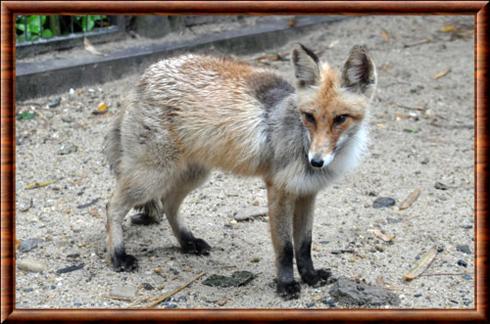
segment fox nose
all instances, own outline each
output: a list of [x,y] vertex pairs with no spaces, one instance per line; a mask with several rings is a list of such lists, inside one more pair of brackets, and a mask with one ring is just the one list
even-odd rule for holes
[[310,162],[313,167],[321,168],[323,166],[324,162],[321,158],[312,158]]

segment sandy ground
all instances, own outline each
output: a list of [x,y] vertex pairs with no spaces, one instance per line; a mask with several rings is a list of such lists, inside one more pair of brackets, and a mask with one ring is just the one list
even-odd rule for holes
[[[378,67],[379,89],[371,111],[371,142],[362,166],[321,192],[317,201],[312,254],[316,267],[330,267],[336,277],[344,276],[387,288],[400,296],[400,308],[474,308],[474,180],[473,19],[457,17],[361,17],[323,26],[297,40],[316,50],[322,58],[339,67],[353,44],[364,43],[369,47]],[[264,186],[259,179],[238,178],[226,173],[214,172],[208,182],[185,200],[182,211],[194,232],[214,247],[209,257],[182,255],[166,221],[158,225],[143,227],[124,224],[127,250],[139,259],[140,269],[135,273],[114,273],[107,264],[104,255],[105,226],[105,205],[115,181],[102,159],[101,144],[108,127],[135,81],[135,76],[100,86],[75,89],[74,94],[63,94],[60,106],[46,108],[52,97],[17,103],[18,112],[36,112],[34,119],[17,121],[17,199],[16,236],[18,240],[38,239],[38,246],[27,252],[17,251],[17,261],[32,261],[45,269],[41,272],[16,270],[16,304],[18,308],[127,307],[130,302],[113,299],[110,295],[112,289],[122,286],[136,289],[136,298],[160,295],[183,284],[200,273],[228,275],[237,270],[248,270],[258,275],[250,284],[237,288],[214,288],[196,282],[159,307],[198,308],[275,307],[346,307],[337,303],[333,306],[328,292],[331,287],[312,288],[302,284],[301,299],[285,302],[275,295],[273,284],[275,269],[266,216],[243,222],[234,221],[233,215],[243,207],[267,205]],[[440,251],[422,276],[410,282],[404,282],[402,278],[432,246]],[[267,65],[287,75],[292,72],[288,62],[269,60],[257,62],[254,57],[244,57],[260,65]],[[410,208],[400,211],[397,206],[418,187],[422,194]],[[397,202],[393,208],[373,209],[373,201],[379,197],[393,197]],[[111,105],[108,113],[101,115],[92,115],[100,101]],[[385,242],[372,233],[374,228],[396,237],[390,242]],[[82,263],[82,269],[60,274],[57,270]],[[26,189],[32,182],[54,182],[38,189]],[[293,42],[273,52],[287,54]],[[462,251],[457,245],[466,245],[469,251]],[[350,252],[332,254],[343,249]]]

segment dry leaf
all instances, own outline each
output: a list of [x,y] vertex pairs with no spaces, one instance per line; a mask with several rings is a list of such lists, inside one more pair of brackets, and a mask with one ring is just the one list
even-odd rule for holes
[[297,21],[293,18],[292,18],[288,20],[288,27],[295,27],[297,25]]
[[339,40],[335,40],[331,42],[327,47],[329,49],[330,49],[336,46],[339,42]]
[[382,231],[378,229],[371,229],[373,230],[369,230],[369,232],[373,233],[375,236],[386,242],[391,242],[395,237],[395,235],[389,234],[387,234]]
[[84,46],[85,50],[86,50],[95,55],[99,55],[100,56],[105,55],[103,54],[97,50],[95,48],[88,39],[88,38],[85,37],[84,40]]
[[48,186],[56,182],[56,180],[47,180],[49,181],[39,182],[34,182],[26,185],[25,189],[28,190],[44,187]]
[[390,38],[390,34],[386,31],[384,29],[381,33],[381,37],[383,38],[384,42],[389,42]]
[[401,113],[396,112],[398,113],[395,113],[395,120],[398,121],[403,120],[407,120],[411,118],[410,115]]
[[96,110],[92,112],[94,113],[92,114],[99,115],[104,114],[108,111],[108,107],[109,108],[107,104],[103,102],[101,102],[98,106]]
[[417,189],[410,193],[404,201],[400,204],[399,209],[399,210],[403,210],[409,208],[418,198],[421,192],[421,189],[417,188]]
[[392,69],[393,68],[393,64],[387,63],[382,64],[379,68],[380,70],[387,71]]
[[448,33],[455,32],[456,30],[456,26],[453,24],[446,24],[442,26],[440,30],[442,32]]
[[101,218],[101,217],[96,207],[95,207],[88,209],[88,213],[92,216],[96,218]]
[[437,73],[433,76],[433,79],[437,80],[447,75],[451,70],[452,69],[448,68],[444,70]]
[[403,276],[403,280],[410,281],[421,275],[430,265],[436,256],[437,254],[437,250],[435,246],[428,251],[410,271]]

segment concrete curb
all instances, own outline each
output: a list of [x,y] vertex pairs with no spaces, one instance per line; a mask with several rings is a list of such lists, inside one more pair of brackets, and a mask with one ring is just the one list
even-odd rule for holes
[[319,24],[334,22],[344,18],[339,16],[333,17],[311,16],[307,17],[297,17],[295,27],[289,27],[286,19],[279,21],[240,30],[231,31],[212,35],[206,35],[195,40],[181,43],[176,43],[125,49],[105,56],[73,57],[37,63],[16,63],[16,100],[24,100],[42,96],[62,93],[74,88],[116,80],[125,76],[143,71],[145,67],[165,57],[185,52],[208,51],[210,50],[228,54],[251,54],[284,45],[291,38]]

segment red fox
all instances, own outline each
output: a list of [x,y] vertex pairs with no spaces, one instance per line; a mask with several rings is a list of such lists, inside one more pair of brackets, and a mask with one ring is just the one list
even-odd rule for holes
[[116,271],[133,271],[137,269],[137,259],[126,253],[123,240],[122,220],[133,206],[144,211],[133,220],[144,224],[165,214],[183,252],[204,255],[209,254],[211,247],[202,239],[195,237],[179,215],[179,208],[186,195],[203,183],[211,169],[221,169],[240,175],[262,177],[267,188],[269,219],[277,271],[277,293],[285,299],[299,298],[300,286],[293,276],[293,256],[295,255],[299,274],[306,284],[316,286],[326,285],[330,270],[314,268],[310,255],[315,194],[338,176],[356,165],[366,145],[368,108],[373,96],[377,80],[375,66],[364,46],[353,46],[341,72],[322,62],[311,50],[298,43],[290,54],[296,82],[292,84],[272,70],[255,67],[235,59],[190,54],[163,60],[149,67],[139,81],[126,108],[117,118],[105,140],[104,152],[117,180],[116,187],[107,206],[107,247],[109,260]]

